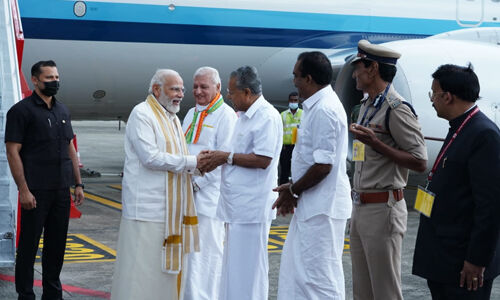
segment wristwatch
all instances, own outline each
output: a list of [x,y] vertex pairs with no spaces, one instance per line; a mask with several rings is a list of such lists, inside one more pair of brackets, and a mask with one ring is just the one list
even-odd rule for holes
[[229,157],[228,155],[226,163],[230,165],[234,164],[233,163],[233,160],[234,152],[230,152]]
[[78,183],[80,184],[75,184],[75,188],[80,187],[83,189],[85,188],[83,183]]

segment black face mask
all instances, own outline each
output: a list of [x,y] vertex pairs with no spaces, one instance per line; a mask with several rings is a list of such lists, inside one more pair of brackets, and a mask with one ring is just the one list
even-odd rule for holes
[[59,88],[59,81],[55,80],[54,81],[44,82],[43,83],[45,87],[45,88],[40,90],[42,93],[43,94],[50,97],[56,95]]

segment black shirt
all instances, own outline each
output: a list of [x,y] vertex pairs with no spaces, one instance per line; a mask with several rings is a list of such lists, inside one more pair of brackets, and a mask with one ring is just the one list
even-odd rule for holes
[[34,93],[11,107],[7,114],[5,137],[5,142],[13,142],[22,144],[20,156],[23,163],[25,179],[30,190],[46,190],[66,188],[74,184],[72,162],[69,156],[68,147],[73,135],[69,110],[64,104],[52,97],[52,107],[49,109],[46,103],[35,93]]

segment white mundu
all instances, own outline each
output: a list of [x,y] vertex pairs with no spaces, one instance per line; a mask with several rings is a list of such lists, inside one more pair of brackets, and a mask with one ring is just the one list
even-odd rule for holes
[[272,205],[278,194],[271,190],[277,185],[277,167],[282,144],[282,137],[283,131],[281,117],[277,110],[261,96],[244,112],[240,112],[229,147],[222,150],[246,155],[251,153],[272,158],[271,162],[267,168],[247,168],[239,166],[224,164],[222,170],[221,197],[219,201],[217,214],[226,224],[226,232],[224,248],[224,260],[220,295],[219,300],[239,300],[268,299],[268,261],[267,244],[270,225],[275,215]]
[[127,123],[125,142],[125,157],[122,200],[123,208],[118,243],[118,247],[112,286],[112,299],[120,300],[153,299],[176,300],[182,297],[182,287],[185,281],[181,279],[181,289],[178,290],[178,274],[183,266],[187,245],[191,245],[196,249],[198,245],[197,231],[190,235],[188,227],[196,224],[196,215],[192,199],[191,174],[196,168],[197,161],[196,156],[188,154],[180,123],[176,115],[165,110],[151,94],[146,101],[138,104],[133,110]]
[[302,192],[298,201],[294,216],[291,221],[281,260],[278,293],[278,300],[299,299],[303,300],[316,299],[328,299],[343,300],[345,296],[342,263],[342,254],[344,242],[344,233],[346,222],[351,213],[352,205],[350,197],[350,185],[346,170],[346,165],[348,138],[347,119],[345,111],[340,101],[330,85],[318,91],[303,102],[304,112],[298,132],[297,142],[292,155],[292,181],[296,182],[315,164],[328,164],[332,166],[331,170],[327,176],[316,185]]
[[[224,223],[216,217],[216,210],[220,194],[221,166],[214,170],[199,177],[192,178],[195,186],[195,202],[199,220],[200,252],[196,253],[191,253],[187,256],[186,283],[184,291],[184,300],[205,300],[218,299],[222,266],[224,231]],[[194,138],[188,140],[189,154],[196,155],[203,150],[218,150],[230,140],[237,118],[235,111],[222,101],[222,105],[213,111],[207,114],[200,127],[200,112],[206,110],[207,106],[197,105],[188,111],[183,122],[183,132],[187,135],[196,113],[197,119],[194,124],[194,129],[201,128],[199,136],[194,144]]]

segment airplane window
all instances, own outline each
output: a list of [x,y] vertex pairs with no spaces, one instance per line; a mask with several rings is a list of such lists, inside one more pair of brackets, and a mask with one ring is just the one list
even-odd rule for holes
[[74,12],[75,16],[79,17],[83,17],[86,13],[86,6],[85,2],[81,1],[76,1],[74,5]]

